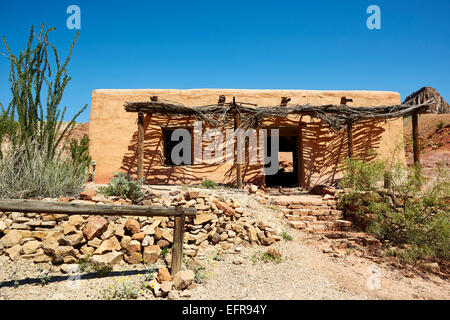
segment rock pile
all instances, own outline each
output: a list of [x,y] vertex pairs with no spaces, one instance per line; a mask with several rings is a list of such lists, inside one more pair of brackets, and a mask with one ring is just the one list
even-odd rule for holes
[[[36,263],[45,262],[71,264],[88,255],[92,261],[102,266],[111,266],[122,261],[132,264],[145,263],[155,263],[161,255],[162,250],[172,247],[174,219],[166,217],[134,217],[74,215],[9,212],[1,212],[0,217],[0,254],[6,254],[13,260],[20,256]],[[177,190],[165,195],[155,193],[149,194],[143,204],[155,206],[175,206],[196,207],[198,216],[191,218],[186,218],[183,253],[192,257],[196,256],[199,249],[213,245],[225,251],[237,246],[245,246],[270,245],[282,239],[275,230],[254,219],[238,201],[213,196],[205,192],[190,191],[183,193]],[[44,199],[43,201],[60,201],[90,204],[94,203],[125,204],[125,200],[114,197],[106,197],[97,193],[93,190],[88,190],[80,194],[79,198]],[[165,258],[170,261],[170,253]]]
[[195,277],[195,273],[191,270],[182,270],[172,277],[167,268],[161,266],[153,275],[153,279],[149,281],[146,285],[153,293],[155,297],[162,297],[177,298],[181,291],[181,296],[188,297],[189,295],[189,289],[192,289],[195,285],[194,281]]

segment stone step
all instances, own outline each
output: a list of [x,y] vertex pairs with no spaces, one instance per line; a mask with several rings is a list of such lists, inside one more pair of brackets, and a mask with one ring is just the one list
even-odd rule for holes
[[326,204],[317,203],[315,204],[291,204],[287,206],[287,208],[292,209],[315,209],[328,208],[330,207]]
[[274,205],[287,207],[288,206],[308,206],[313,205],[311,206],[317,205],[319,206],[323,205],[327,205],[327,203],[322,201],[321,199],[317,200],[290,200],[292,201],[284,200],[274,200],[273,203]]
[[323,209],[330,210],[337,210],[337,207],[324,204],[325,205],[299,205],[279,206],[275,206],[280,210],[290,209],[293,210],[325,210]]
[[322,221],[331,221],[339,219],[343,219],[344,218],[343,214],[342,216],[337,216],[327,215],[325,216],[316,216],[317,220]]
[[313,216],[307,216],[289,215],[285,215],[285,217],[287,220],[294,221],[317,221],[317,218]]
[[319,221],[321,220],[315,221],[292,221],[288,220],[288,224],[292,227],[298,229],[303,229],[309,232],[333,231],[348,231],[351,229],[352,223],[346,220],[327,220]]
[[305,229],[307,226],[305,222],[299,221],[292,221],[288,220],[288,225],[293,228],[298,229]]

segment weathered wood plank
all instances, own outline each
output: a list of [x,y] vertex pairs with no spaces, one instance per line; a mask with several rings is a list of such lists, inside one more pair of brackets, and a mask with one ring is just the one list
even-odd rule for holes
[[[117,215],[132,216],[162,216],[166,217],[175,216],[180,216],[181,214],[176,207],[159,207],[149,206],[127,205],[94,204],[90,205],[67,202],[49,202],[37,200],[5,199],[0,199],[0,211],[22,212],[43,213],[52,213],[74,215],[82,214],[89,215],[98,215],[113,216]],[[196,216],[196,208],[184,208],[184,216]]]

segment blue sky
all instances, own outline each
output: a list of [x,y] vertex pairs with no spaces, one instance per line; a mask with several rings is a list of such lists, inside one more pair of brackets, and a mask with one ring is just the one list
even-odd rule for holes
[[[349,0],[345,1],[233,1],[113,1],[48,0],[44,1],[0,0],[0,36],[5,36],[11,47],[17,51],[25,46],[31,25],[39,26],[42,21],[49,27],[56,27],[50,38],[62,54],[66,53],[75,35],[75,31],[66,28],[67,7],[74,3],[81,8],[81,32],[68,69],[71,79],[62,101],[68,108],[67,119],[86,103],[90,105],[92,89],[151,88],[219,88],[345,90],[383,90],[400,92],[402,100],[414,91],[426,85],[436,88],[446,100],[450,101],[450,83],[448,79],[450,72],[450,0],[416,1],[412,0],[366,1]],[[0,56],[0,102],[7,106],[10,98],[8,78],[9,61]],[[370,30],[366,27],[367,7],[374,4],[381,8],[381,30]],[[78,118],[79,123],[89,121],[89,108]],[[1,44],[0,51],[5,51]]]

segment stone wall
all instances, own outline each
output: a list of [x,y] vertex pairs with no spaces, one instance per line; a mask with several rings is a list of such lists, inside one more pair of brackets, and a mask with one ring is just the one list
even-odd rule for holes
[[[0,212],[0,254],[4,254],[15,260],[20,256],[35,263],[48,262],[55,264],[68,264],[77,262],[81,257],[90,257],[92,261],[102,266],[111,266],[122,261],[132,264],[154,263],[160,258],[163,249],[172,247],[174,219],[165,217],[132,217],[75,215],[23,213],[17,212]],[[201,193],[195,191],[183,192],[177,190],[164,195],[148,191],[143,204],[157,206],[179,206],[196,207],[198,215],[194,218],[186,218],[183,253],[194,258],[200,248],[214,245],[223,250],[231,250],[238,246],[270,245],[281,239],[276,230],[256,220],[237,201],[211,196],[207,192]],[[122,204],[127,202],[117,197],[107,197],[97,194],[95,190],[87,190],[81,194],[79,199],[70,198],[46,199],[42,201],[59,201],[90,204],[101,203]],[[165,258],[169,264],[171,257],[169,253]]]
[[[348,189],[344,189],[346,190],[340,195],[339,206],[344,210],[346,219],[350,221],[361,230],[365,231],[370,222],[377,218],[377,216],[369,211],[369,206],[372,202],[385,203],[398,212],[402,212],[403,210],[401,196],[393,191],[388,189],[383,189],[371,191],[356,191]],[[359,204],[345,201],[342,200],[350,194],[354,194],[358,194]]]

